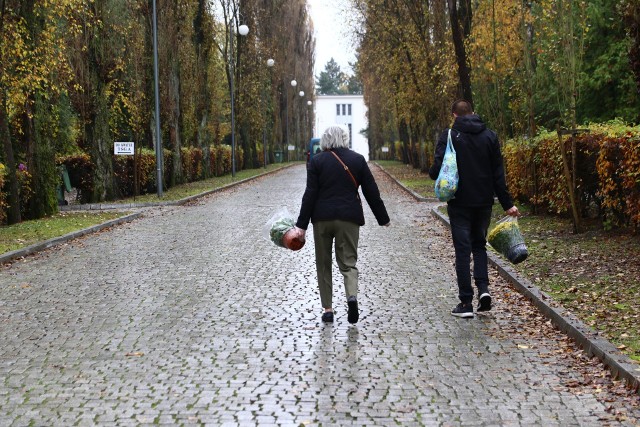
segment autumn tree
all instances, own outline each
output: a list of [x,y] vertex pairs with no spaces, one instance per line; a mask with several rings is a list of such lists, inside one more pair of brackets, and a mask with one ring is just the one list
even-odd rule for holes
[[[455,70],[453,66],[455,57],[451,54],[451,38],[447,34],[446,10],[441,2],[416,2],[408,1],[388,2],[380,0],[359,0],[351,2],[358,13],[359,66],[364,86],[364,94],[370,113],[370,137],[374,146],[384,143],[378,139],[383,135],[393,135],[400,140],[402,147],[401,159],[417,167],[426,168],[429,159],[425,156],[435,139],[434,135],[446,125],[448,115],[446,113],[455,89]],[[371,119],[374,114],[383,114],[378,124]],[[384,123],[392,129],[375,129]],[[371,104],[373,100],[381,102],[380,108]]]
[[[56,187],[59,181],[55,163],[55,155],[64,149],[66,135],[71,124],[68,104],[64,89],[69,75],[69,69],[64,56],[67,46],[60,41],[65,33],[73,33],[75,29],[72,12],[81,6],[79,0],[59,0],[48,2],[27,1],[20,2],[2,1],[0,15],[0,131],[3,140],[4,156],[9,172],[9,223],[20,222],[23,211],[30,218],[42,217],[57,212]],[[29,185],[33,193],[26,206],[21,206],[16,178],[16,162],[19,158],[24,163],[31,178]]]
[[92,194],[84,196],[86,201],[114,200],[119,195],[113,176],[113,167],[112,160],[114,135],[111,126],[117,100],[122,94],[123,87],[125,50],[129,17],[123,0],[104,0],[106,1],[85,3],[77,12],[77,18],[80,22],[81,33],[71,40],[70,58],[75,74],[75,80],[73,96],[74,105],[80,117],[82,128],[80,146],[88,152],[94,165]]

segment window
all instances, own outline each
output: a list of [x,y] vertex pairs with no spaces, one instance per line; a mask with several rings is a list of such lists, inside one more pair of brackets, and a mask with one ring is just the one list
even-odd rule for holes
[[349,136],[349,148],[352,148],[353,145],[352,140],[352,124],[350,123],[348,124]]
[[340,113],[340,104],[336,104],[336,115],[338,115],[339,117]]
[[352,115],[352,104],[348,104],[348,110],[347,115],[350,116]]
[[346,115],[346,104],[342,104],[342,115]]

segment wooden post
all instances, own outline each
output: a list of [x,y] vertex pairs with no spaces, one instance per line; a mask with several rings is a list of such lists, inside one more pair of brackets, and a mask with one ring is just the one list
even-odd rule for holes
[[[589,132],[589,129],[575,129],[569,130],[561,129],[559,123],[557,126],[557,132],[564,169],[565,180],[569,193],[572,211],[573,221],[573,232],[578,234],[581,230],[581,226],[580,211],[577,198],[576,199],[577,185],[576,161],[577,157],[576,136],[580,133]],[[568,134],[572,136],[571,157],[571,162],[572,168],[569,167],[569,161],[567,151],[562,140],[562,134]]]
[[580,219],[575,198],[575,196],[572,175],[569,166],[569,161],[567,158],[567,151],[565,148],[564,143],[562,139],[562,132],[558,123],[557,127],[557,131],[560,148],[564,169],[565,182],[569,192],[570,201],[572,210],[573,220],[573,232],[578,234],[580,227]]

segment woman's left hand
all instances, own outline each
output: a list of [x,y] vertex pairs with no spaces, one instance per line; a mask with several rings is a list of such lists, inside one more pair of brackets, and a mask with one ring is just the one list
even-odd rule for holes
[[304,241],[306,240],[305,236],[306,234],[306,230],[299,228],[296,225],[294,228],[297,236],[299,240]]

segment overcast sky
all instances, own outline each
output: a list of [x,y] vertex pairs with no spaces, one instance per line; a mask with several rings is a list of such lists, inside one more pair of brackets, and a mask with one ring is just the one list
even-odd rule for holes
[[351,74],[352,70],[349,66],[349,62],[354,62],[355,58],[354,49],[352,48],[350,38],[345,35],[350,31],[346,26],[348,22],[341,10],[348,2],[344,0],[307,0],[310,7],[310,14],[314,24],[314,29],[316,40],[315,77],[324,70],[326,63],[333,57],[340,67],[341,71]]

